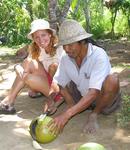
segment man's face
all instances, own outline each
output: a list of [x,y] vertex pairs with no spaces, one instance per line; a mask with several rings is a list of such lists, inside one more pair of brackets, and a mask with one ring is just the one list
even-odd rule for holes
[[72,58],[76,58],[80,55],[82,47],[82,44],[78,42],[74,42],[76,43],[66,44],[68,45],[63,45],[63,47],[65,51],[68,55],[68,56]]

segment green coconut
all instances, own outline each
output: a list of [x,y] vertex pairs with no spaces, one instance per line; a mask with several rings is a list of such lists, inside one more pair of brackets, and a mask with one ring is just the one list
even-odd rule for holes
[[44,144],[47,143],[51,142],[56,139],[57,136],[51,133],[48,128],[47,126],[48,124],[52,119],[51,117],[46,116],[46,117],[42,119],[43,118],[39,118],[39,117],[33,120],[30,125],[30,133],[33,139],[40,143]]
[[104,146],[100,145],[102,144],[94,143],[86,143],[82,145],[77,149],[80,150],[105,150]]
[[29,132],[33,139],[36,140],[35,130],[38,123],[38,117],[32,120],[30,125],[29,128]]

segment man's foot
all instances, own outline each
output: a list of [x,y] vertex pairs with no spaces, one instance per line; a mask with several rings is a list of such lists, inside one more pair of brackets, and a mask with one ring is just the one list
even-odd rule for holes
[[92,133],[92,134],[96,132],[99,127],[97,121],[97,114],[95,113],[91,113],[88,117],[87,123],[83,130],[84,133]]
[[15,114],[16,112],[16,108],[15,110],[14,106],[7,105],[3,104],[0,102],[0,114]]

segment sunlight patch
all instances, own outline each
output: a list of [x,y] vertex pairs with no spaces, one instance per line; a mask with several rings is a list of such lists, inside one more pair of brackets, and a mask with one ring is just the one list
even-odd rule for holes
[[125,135],[124,130],[120,129],[118,130],[117,130],[115,134],[114,139],[117,139],[123,141],[125,143],[130,143],[130,139],[128,134],[128,136]]
[[20,135],[20,134],[23,135],[30,136],[30,135],[27,129],[21,128],[17,128],[13,130],[14,133]]
[[4,114],[0,115],[0,121],[7,122],[11,121],[10,122],[22,121],[25,120],[21,118],[16,115],[2,115]]

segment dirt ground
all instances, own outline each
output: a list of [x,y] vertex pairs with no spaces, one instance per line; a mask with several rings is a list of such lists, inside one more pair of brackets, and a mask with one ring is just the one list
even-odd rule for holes
[[[96,142],[102,144],[108,150],[130,150],[130,129],[122,129],[117,126],[116,117],[117,112],[112,113],[112,114],[107,116],[101,115],[98,118],[99,122],[99,129],[96,134],[90,135],[92,134],[83,134],[82,129],[85,125],[87,114],[88,116],[89,111],[85,111],[77,115],[71,119],[67,125],[66,125],[62,134],[58,136],[56,140],[48,144],[42,144],[43,150],[76,150],[82,144],[89,142]],[[36,117],[41,114],[42,105],[44,101],[45,97],[34,99],[29,98],[27,94],[27,89],[24,89],[17,98],[16,103],[17,115],[0,115],[0,150],[33,150],[32,141],[28,131],[28,127],[32,119]],[[109,41],[106,42],[100,41],[100,45],[104,47],[110,57],[111,63],[112,63],[113,71],[119,73],[121,89],[123,94],[130,94],[130,68],[129,70],[130,62],[130,43],[125,41],[116,43]],[[15,77],[15,73],[13,72],[13,68],[16,61],[15,61],[14,57],[9,57],[4,53],[5,49],[0,47],[0,100],[2,100],[7,94],[12,84]],[[66,107],[64,103],[59,109],[55,115],[59,113]]]

